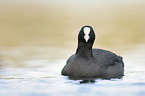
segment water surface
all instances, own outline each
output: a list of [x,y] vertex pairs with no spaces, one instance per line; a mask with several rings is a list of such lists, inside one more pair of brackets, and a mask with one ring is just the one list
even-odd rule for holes
[[[11,96],[9,95],[18,96],[77,96],[95,96],[97,95],[102,96],[106,95],[107,96],[144,96],[145,94],[145,59],[144,61],[145,55],[145,27],[144,29],[145,23],[145,2],[141,1],[133,1],[129,0],[125,1],[119,0],[119,2],[111,1],[112,2],[102,1],[95,1],[91,0],[91,2],[85,1],[85,3],[81,5],[82,0],[69,2],[65,1],[64,0],[61,4],[58,0],[46,2],[42,2],[38,0],[37,2],[32,1],[22,2],[17,1],[15,2],[7,2],[1,1],[0,10],[1,13],[0,18],[0,96]],[[96,33],[97,37],[94,46],[96,48],[101,48],[105,49],[110,50],[122,56],[125,63],[125,75],[123,78],[119,79],[103,80],[105,79],[96,79],[94,83],[79,83],[83,80],[71,80],[64,76],[61,76],[61,70],[64,66],[68,57],[72,54],[74,54],[77,46],[77,35],[81,27],[87,24],[92,25]]]

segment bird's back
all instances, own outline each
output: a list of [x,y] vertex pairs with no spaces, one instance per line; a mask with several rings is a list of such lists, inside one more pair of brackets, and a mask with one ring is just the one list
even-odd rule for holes
[[[67,73],[66,75],[70,76],[69,75],[69,74],[71,75],[75,74],[75,76],[78,75],[77,77],[106,77],[106,78],[109,77],[119,77],[123,75],[124,71],[123,69],[124,65],[122,59],[122,57],[118,56],[115,54],[109,51],[101,49],[94,49],[93,48],[92,53],[93,56],[91,60],[86,61],[86,58],[80,57],[80,55],[78,59],[78,56],[74,54],[72,56],[71,55],[67,61],[65,68],[63,70],[65,76],[65,71]],[[70,72],[72,73],[69,73]]]

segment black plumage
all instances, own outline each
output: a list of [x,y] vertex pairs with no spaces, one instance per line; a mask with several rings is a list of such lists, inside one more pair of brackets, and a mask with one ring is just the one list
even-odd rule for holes
[[[123,76],[124,74],[124,63],[121,56],[119,56],[112,52],[106,50],[100,49],[92,49],[93,44],[95,39],[95,33],[92,27],[90,26],[83,26],[80,31],[78,37],[78,47],[75,54],[74,54],[67,60],[66,64],[62,70],[61,74],[63,75],[72,77],[77,78],[119,78]],[[86,34],[84,28],[89,29],[89,34]],[[85,35],[89,35],[88,36],[86,41]]]

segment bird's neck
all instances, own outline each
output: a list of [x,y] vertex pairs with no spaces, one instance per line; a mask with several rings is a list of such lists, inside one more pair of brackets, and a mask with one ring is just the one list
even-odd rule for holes
[[86,57],[92,57],[93,56],[92,53],[92,47],[93,43],[92,42],[86,43],[82,42],[78,42],[78,47],[76,51],[76,55],[80,55]]

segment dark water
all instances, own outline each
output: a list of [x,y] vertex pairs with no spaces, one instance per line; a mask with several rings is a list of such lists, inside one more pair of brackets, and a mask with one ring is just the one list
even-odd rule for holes
[[[1,12],[0,19],[0,87],[0,96],[97,96],[144,96],[145,94],[145,39],[144,41],[145,35],[145,6],[144,8],[145,2],[141,1],[129,1],[131,0],[117,2],[112,0],[106,4],[104,1],[93,1],[89,2],[85,1],[84,5],[81,5],[82,0],[78,2],[74,1],[70,2],[64,0],[61,4],[59,1],[55,0],[56,1],[42,2],[27,1],[19,2],[7,2],[1,1],[0,12]],[[64,76],[60,74],[61,70],[64,66],[67,59],[70,55],[74,53],[77,46],[77,34],[81,27],[86,24],[92,25],[96,33],[97,37],[94,46],[96,48],[101,48],[105,49],[110,50],[122,56],[125,63],[125,76],[120,79],[110,79],[112,80],[97,79],[92,83],[79,83],[83,80],[71,80]],[[86,8],[87,5],[90,8]]]

